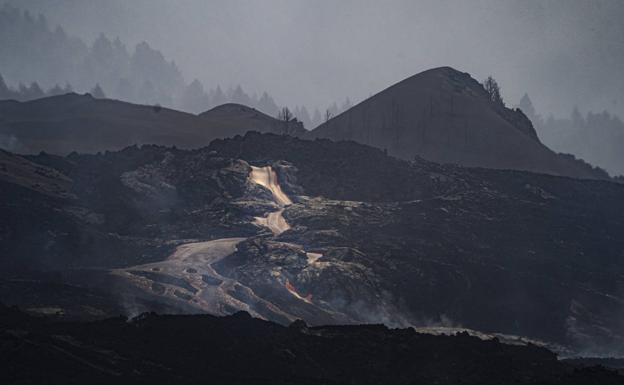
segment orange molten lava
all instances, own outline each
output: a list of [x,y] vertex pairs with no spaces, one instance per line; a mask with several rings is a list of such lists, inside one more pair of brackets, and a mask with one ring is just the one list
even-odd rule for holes
[[293,285],[288,281],[290,280],[286,280],[285,286],[288,290],[292,292],[296,292],[296,290]]
[[308,294],[308,295],[304,297],[299,294],[295,287],[291,284],[289,280],[287,279],[285,283],[285,286],[288,291],[295,296],[300,299],[306,302],[311,303],[312,301],[312,294]]

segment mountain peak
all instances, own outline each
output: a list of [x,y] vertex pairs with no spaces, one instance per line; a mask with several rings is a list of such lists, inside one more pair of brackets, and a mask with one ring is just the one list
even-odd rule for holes
[[246,127],[248,131],[268,132],[295,135],[304,135],[306,131],[302,123],[294,119],[287,123],[283,121],[268,115],[254,108],[245,105],[234,103],[228,103],[220,105],[198,115],[201,118],[206,121],[213,121],[216,125],[223,121],[232,122],[236,122],[245,121]]
[[395,84],[321,125],[311,132],[311,137],[324,137],[336,140],[352,140],[387,150],[392,155],[412,160],[416,155],[435,162],[460,164],[465,166],[524,170],[559,175],[601,179],[607,176],[584,163],[558,155],[541,143],[529,119],[519,110],[512,110],[492,100],[482,85],[468,74],[449,67],[438,67],[417,74]]
[[448,66],[429,69],[411,76],[394,85],[401,85],[399,84],[409,85],[415,83],[422,83],[442,85],[442,84],[451,85],[457,88],[458,86],[468,87],[479,92],[483,91],[483,88],[477,80],[471,77],[470,73],[463,72]]
[[199,114],[199,116],[203,116],[211,114],[227,114],[238,113],[236,114],[245,113],[261,113],[256,109],[242,104],[234,103],[225,103]]
[[440,66],[442,67],[437,67],[426,70],[413,75],[405,80],[407,80],[418,77],[438,76],[449,77],[462,77],[471,78],[470,74],[458,70],[452,67],[448,66]]

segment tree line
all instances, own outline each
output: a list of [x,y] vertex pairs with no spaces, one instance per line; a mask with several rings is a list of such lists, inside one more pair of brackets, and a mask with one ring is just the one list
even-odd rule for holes
[[548,146],[556,151],[574,154],[595,165],[605,169],[612,175],[624,175],[624,128],[624,122],[617,116],[612,114],[606,110],[598,113],[589,111],[583,114],[578,107],[574,107],[568,117],[555,117],[551,114],[545,117],[538,113],[529,96],[525,94],[521,99],[518,106],[532,122],[541,140]]
[[[111,39],[102,34],[90,45],[78,38],[67,34],[60,25],[52,29],[44,15],[35,16],[5,3],[0,9],[0,69],[4,77],[0,85],[0,99],[13,99],[23,101],[75,91],[80,93],[89,92],[95,97],[104,97],[142,104],[156,104],[194,113],[200,113],[225,103],[239,103],[255,108],[276,118],[281,108],[266,91],[260,95],[247,93],[240,85],[223,90],[220,86],[207,90],[199,80],[194,80],[187,84],[175,62],[166,59],[160,51],[154,49],[146,42],[139,43],[131,51],[119,38]],[[351,106],[349,99],[339,106],[335,102],[322,111],[311,112],[304,106],[295,106],[291,113],[308,128],[312,128],[323,122],[328,116],[335,116]],[[8,85],[9,79],[14,85]]]

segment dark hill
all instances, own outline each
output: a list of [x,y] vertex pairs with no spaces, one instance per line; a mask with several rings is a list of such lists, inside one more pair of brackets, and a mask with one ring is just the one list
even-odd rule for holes
[[122,317],[91,323],[61,323],[32,318],[14,309],[1,306],[0,311],[0,357],[3,363],[0,379],[2,383],[21,384],[61,383],[66,384],[188,384],[211,383],[236,384],[326,384],[330,385],[349,384],[497,384],[503,383],[556,385],[597,384],[622,384],[624,379],[615,372],[601,367],[578,368],[560,361],[548,350],[534,346],[515,346],[502,344],[496,340],[483,341],[465,334],[453,336],[433,336],[416,333],[413,329],[389,329],[383,326],[373,325],[309,328],[301,320],[286,327],[252,318],[245,312],[226,317],[200,316],[164,316],[145,314],[129,321]]
[[301,135],[306,132],[302,124],[294,121],[289,122],[287,126],[285,122],[280,121],[253,108],[244,105],[232,103],[228,103],[214,108],[198,115],[211,127],[215,127],[219,135],[216,137],[228,137],[250,131],[277,133],[288,133],[292,135]]
[[[207,145],[215,138],[227,137],[253,130],[257,131],[281,133],[285,130],[284,123],[258,111],[242,105],[229,104],[217,107],[198,116],[156,106],[138,105],[115,100],[94,98],[89,95],[67,94],[27,102],[7,101],[0,101],[0,147],[19,153],[36,153],[42,151],[55,154],[67,154],[73,151],[84,153],[92,153],[108,150],[118,150],[134,144],[156,144],[189,148],[195,148]],[[289,132],[296,133],[304,128],[294,122],[289,125]]]
[[309,134],[313,137],[322,137],[337,140],[352,140],[387,150],[390,154],[406,159],[412,159],[417,156],[437,162],[502,169],[514,169],[585,178],[604,179],[608,177],[606,173],[572,157],[556,154],[540,142],[530,121],[520,110],[512,110],[491,101],[482,86],[467,73],[463,73],[449,67],[442,67],[429,70],[410,77],[384,90],[316,128]]

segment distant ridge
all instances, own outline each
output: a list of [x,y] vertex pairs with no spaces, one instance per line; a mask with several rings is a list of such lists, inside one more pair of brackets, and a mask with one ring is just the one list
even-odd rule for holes
[[252,131],[278,133],[286,133],[297,136],[302,135],[307,132],[302,123],[294,120],[286,123],[268,115],[254,108],[245,105],[234,103],[226,103],[199,114],[199,117],[210,124],[210,128],[219,126],[223,132],[221,137],[229,136],[228,134],[234,132],[242,134],[241,128],[248,128],[244,131]]
[[608,174],[568,155],[557,154],[540,142],[530,120],[518,109],[513,110],[492,102],[483,87],[469,75],[448,67],[441,67],[428,70],[408,78],[382,91],[314,129],[308,136],[328,138],[336,140],[352,140],[387,150],[391,154],[408,160],[418,156],[437,162],[501,169],[516,169],[557,175],[597,179],[608,179]]
[[42,151],[54,154],[67,154],[74,151],[82,153],[93,153],[109,150],[116,150],[136,144],[153,144],[191,148],[206,146],[214,139],[229,137],[252,130],[262,132],[282,133],[287,131],[293,134],[301,133],[304,129],[300,123],[292,122],[285,128],[285,123],[249,107],[237,104],[222,105],[198,115],[178,111],[158,106],[140,105],[116,100],[95,98],[88,94],[82,95],[70,93],[64,95],[48,97],[26,102],[21,102],[10,100],[0,102],[0,148],[19,153],[37,153]]

